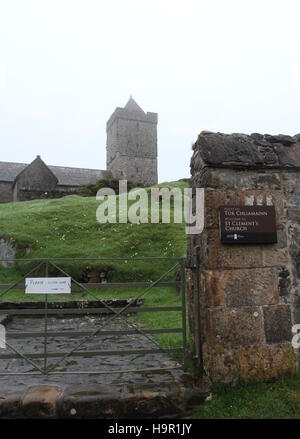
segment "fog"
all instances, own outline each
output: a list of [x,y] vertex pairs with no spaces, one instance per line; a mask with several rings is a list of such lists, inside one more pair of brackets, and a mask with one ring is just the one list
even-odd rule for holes
[[300,131],[299,105],[300,99],[300,35],[299,28],[300,2],[296,0],[184,0],[109,0],[105,1],[43,0],[0,0],[0,161],[31,162],[39,153],[47,164],[86,167],[106,169],[106,122],[116,106],[124,106],[131,93],[143,110],[158,112],[159,181],[169,181],[189,176],[189,165],[192,144],[201,130],[249,133],[253,132],[294,134]]

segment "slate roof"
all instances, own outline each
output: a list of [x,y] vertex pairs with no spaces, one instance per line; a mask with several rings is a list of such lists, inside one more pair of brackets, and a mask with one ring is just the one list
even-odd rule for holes
[[58,179],[58,184],[60,185],[79,186],[91,183],[96,183],[98,180],[110,177],[110,172],[104,170],[100,170],[81,168],[76,168],[56,166],[49,166],[49,168],[54,174]]
[[2,162],[0,162],[0,181],[13,182],[19,173],[24,170],[27,165],[22,163]]
[[[48,166],[49,168],[54,174],[57,177],[59,185],[74,186],[79,186],[87,184],[94,183],[98,180],[110,177],[110,173],[107,171],[91,169],[80,168],[76,168],[57,166]],[[10,182],[14,182],[15,178],[29,165],[22,163],[4,162],[0,162],[0,181]]]

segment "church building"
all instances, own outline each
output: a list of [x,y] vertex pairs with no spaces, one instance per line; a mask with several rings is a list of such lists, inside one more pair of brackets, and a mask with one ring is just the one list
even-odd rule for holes
[[146,185],[151,185],[157,183],[157,113],[145,113],[131,96],[124,108],[117,107],[107,123],[107,144],[106,148],[107,162],[107,170],[88,169],[59,166],[49,166],[38,155],[31,164],[4,162],[0,162],[0,203],[15,201],[23,201],[42,198],[55,198],[74,193],[79,187],[88,184],[94,184],[99,180],[108,178],[123,179],[137,183],[142,183]]

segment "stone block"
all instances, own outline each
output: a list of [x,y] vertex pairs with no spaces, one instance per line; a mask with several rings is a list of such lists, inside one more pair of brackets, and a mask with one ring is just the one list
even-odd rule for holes
[[287,216],[288,220],[300,223],[300,207],[289,207],[287,210]]
[[123,414],[124,398],[124,392],[117,393],[115,388],[107,385],[96,384],[90,385],[82,385],[78,384],[74,386],[67,386],[61,399],[58,404],[58,417],[63,418],[104,418],[124,415]]
[[217,307],[206,311],[206,338],[208,343],[212,346],[215,344],[220,344],[227,347],[254,344],[261,344],[264,339],[262,314],[259,307],[242,307],[234,309],[229,309],[225,307]]
[[201,236],[201,262],[203,267],[207,269],[219,269],[242,268],[258,268],[262,267],[262,251],[261,246],[251,245],[227,245],[221,244],[220,240],[219,231],[214,229],[208,229]]
[[224,278],[223,283],[227,306],[232,308],[244,306],[254,306],[274,304],[278,303],[279,296],[278,291],[278,280],[277,270],[272,268],[259,268],[257,269],[249,269],[227,270],[224,273]]
[[291,281],[290,274],[289,270],[285,269],[279,269],[278,274],[278,284],[279,294],[281,297],[288,296],[291,290]]
[[280,267],[285,268],[289,263],[289,255],[288,248],[286,247],[282,247],[280,242],[279,240],[278,244],[263,245],[262,248],[262,256],[263,266],[266,267]]
[[278,273],[276,269],[272,268],[260,268],[256,269],[214,270],[206,270],[201,273],[203,297],[206,299],[201,301],[201,306],[210,307],[221,306],[225,304],[230,308],[234,308],[244,306],[255,306],[273,304],[278,303],[279,296],[278,289]]
[[235,357],[233,352],[231,348],[226,348],[222,345],[216,344],[212,346],[207,343],[203,343],[203,362],[204,368],[209,378],[213,382],[219,382],[228,383],[232,382],[234,376],[235,366]]
[[19,392],[15,392],[9,393],[9,389],[1,389],[2,393],[0,397],[0,418],[19,418],[21,415],[20,411],[22,398],[23,397],[23,393]]
[[271,171],[262,171],[255,173],[255,174],[252,179],[252,182],[254,186],[258,189],[267,190],[280,190],[282,185],[281,184],[281,177],[279,172]]
[[55,418],[56,414],[56,403],[60,397],[62,393],[62,389],[58,386],[54,385],[37,385],[29,387],[25,394],[22,402],[22,406],[23,412],[26,417],[33,418]]
[[283,374],[291,373],[295,373],[297,368],[297,359],[291,344],[280,344],[265,346],[254,346],[240,347],[236,349],[235,353],[240,376],[245,379],[264,380],[271,380]]
[[291,310],[289,305],[281,304],[283,305],[268,306],[263,308],[264,322],[264,327],[266,339],[267,343],[277,343],[287,341],[291,341],[292,337],[292,333],[291,331],[292,327],[291,314]]

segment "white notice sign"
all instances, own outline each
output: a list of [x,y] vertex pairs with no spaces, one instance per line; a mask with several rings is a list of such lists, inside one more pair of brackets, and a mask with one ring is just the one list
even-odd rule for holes
[[26,278],[25,289],[26,294],[71,294],[71,277],[62,277],[60,278]]

